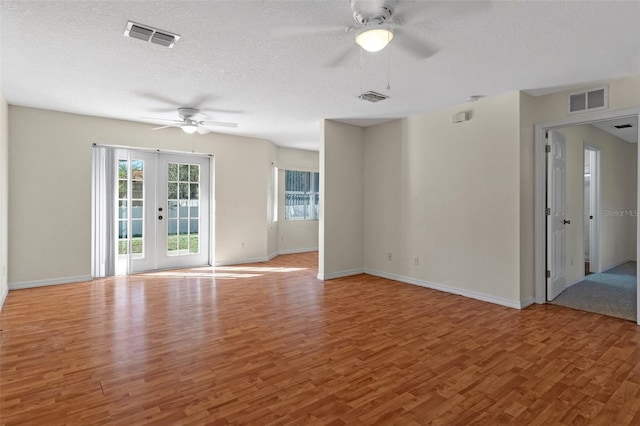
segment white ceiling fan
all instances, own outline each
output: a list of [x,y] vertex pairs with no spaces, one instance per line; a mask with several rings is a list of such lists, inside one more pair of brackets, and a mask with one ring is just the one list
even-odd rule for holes
[[[350,34],[362,49],[369,52],[377,52],[382,50],[393,41],[393,45],[420,59],[428,58],[439,51],[438,47],[407,32],[402,27],[420,24],[447,15],[458,15],[483,9],[491,6],[490,2],[486,1],[460,2],[431,2],[388,0],[350,0],[354,25],[304,26],[286,27],[272,30],[272,35],[279,37],[295,37],[328,34]],[[346,47],[327,63],[330,66],[340,66],[354,53],[354,44]]]
[[144,118],[162,121],[168,121],[172,123],[164,126],[153,128],[150,130],[158,130],[173,127],[181,128],[186,133],[191,134],[197,132],[201,134],[209,133],[208,126],[237,128],[238,124],[230,122],[224,122],[205,120],[198,120],[199,116],[204,116],[197,108],[181,107],[177,109],[180,120],[176,120],[148,117],[144,117]]

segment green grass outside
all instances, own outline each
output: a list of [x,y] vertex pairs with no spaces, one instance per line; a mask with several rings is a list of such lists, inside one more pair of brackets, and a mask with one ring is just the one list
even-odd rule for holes
[[[189,249],[189,253],[199,253],[199,238],[198,234],[193,234],[189,235],[168,235],[167,246],[168,251],[185,250]],[[132,238],[132,254],[138,254],[143,253],[143,238]],[[119,254],[127,254],[127,240],[118,240],[119,250]]]

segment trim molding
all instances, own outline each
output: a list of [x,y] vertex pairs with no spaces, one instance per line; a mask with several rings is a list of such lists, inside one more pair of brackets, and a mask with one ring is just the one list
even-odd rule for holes
[[365,273],[376,276],[423,287],[448,293],[459,295],[470,298],[517,309],[521,309],[533,303],[534,299],[530,298],[522,301],[507,299],[473,291],[458,288],[408,277],[369,269],[365,269]]
[[[546,232],[545,227],[546,217],[545,212],[546,202],[545,198],[546,184],[545,154],[544,149],[545,141],[544,136],[545,130],[551,130],[555,128],[573,125],[587,124],[597,121],[601,121],[615,118],[640,117],[640,107],[636,107],[596,112],[589,114],[571,116],[557,121],[540,122],[534,124],[534,189],[535,193],[534,226],[534,277],[535,281],[534,290],[536,303],[546,303]],[[640,245],[640,226],[637,226],[637,240]],[[639,301],[638,309],[640,313],[640,290],[637,296]],[[640,150],[638,150],[638,162],[640,165]],[[640,195],[637,200],[640,207]],[[640,326],[640,314],[637,322]],[[640,225],[640,218],[636,219]],[[640,173],[637,178],[640,182]],[[637,192],[640,194],[640,185]],[[640,264],[637,269],[640,271]]]
[[309,252],[319,251],[318,247],[312,247],[308,248],[292,249],[281,250],[280,249],[279,254],[291,254]]
[[67,277],[41,280],[29,281],[14,283],[9,284],[9,290],[15,290],[31,288],[39,287],[72,283],[92,281],[93,277],[90,275],[82,275],[84,276]]
[[621,261],[615,262],[602,268],[602,272],[605,272],[612,269],[617,267],[628,262],[636,261],[636,260],[632,258],[629,258]]
[[356,275],[366,273],[363,268],[357,268],[355,269],[347,270],[326,274],[318,274],[317,277],[320,280],[330,280],[348,276]]
[[215,263],[214,267],[221,266],[228,266],[244,264],[253,263],[257,263],[266,262],[272,259],[277,256],[277,253],[266,257],[254,258],[250,258],[237,260],[233,260],[218,262]]
[[521,308],[519,309],[523,309],[535,303],[535,298],[532,296],[520,302]]
[[2,308],[7,296],[8,296],[9,289],[8,284],[4,289],[2,293],[1,295],[0,293],[0,310],[1,312]]
[[214,266],[228,266],[244,264],[253,263],[258,263],[265,262],[269,261],[278,256],[282,254],[290,254],[307,252],[318,251],[317,247],[313,248],[295,249],[288,250],[277,251],[265,257],[255,258],[251,258],[236,260],[231,260],[219,262],[215,262]]

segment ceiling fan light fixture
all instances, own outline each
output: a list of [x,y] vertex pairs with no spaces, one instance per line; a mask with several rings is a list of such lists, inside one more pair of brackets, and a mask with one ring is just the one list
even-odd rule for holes
[[382,28],[377,28],[364,31],[357,35],[356,42],[359,45],[365,50],[369,52],[377,52],[385,48],[393,38],[393,34],[390,30]]
[[192,134],[196,132],[198,128],[198,124],[194,122],[190,121],[188,121],[180,125],[180,127],[184,132],[188,134]]

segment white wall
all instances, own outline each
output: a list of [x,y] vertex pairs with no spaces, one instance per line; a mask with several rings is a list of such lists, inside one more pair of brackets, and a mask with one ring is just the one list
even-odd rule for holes
[[364,129],[359,127],[324,119],[321,132],[320,163],[320,205],[319,270],[318,274],[321,279],[328,279],[362,272],[364,266],[363,235],[364,179]]
[[9,106],[9,126],[11,130],[9,142],[9,178],[11,189],[9,197],[9,283],[26,283],[42,280],[66,280],[90,275],[91,209],[91,143],[172,150],[186,150],[214,154],[216,184],[215,263],[233,263],[252,260],[263,260],[268,256],[267,175],[269,159],[274,156],[270,141],[211,133],[207,135],[186,135],[177,128],[150,132],[151,125],[21,107]]
[[[365,134],[365,268],[368,272],[381,275],[394,275],[405,280],[448,289],[516,307],[520,304],[519,236],[520,186],[519,145],[520,136],[519,117],[519,92],[513,92],[453,108],[414,116],[403,120],[384,124],[368,129]],[[458,124],[452,124],[452,114],[466,110],[471,112],[471,120]],[[391,262],[386,256],[392,252]],[[417,256],[419,265],[413,264]]]
[[319,220],[286,221],[284,217],[285,170],[293,170],[319,172],[319,153],[311,151],[286,148],[279,148],[278,156],[279,178],[278,200],[279,212],[279,253],[291,253],[304,251],[317,250],[318,246]]
[[600,177],[601,181],[601,265],[603,271],[617,265],[621,262],[636,258],[636,217],[632,215],[617,216],[604,214],[605,211],[635,212],[637,199],[637,146],[615,137],[591,125],[582,125],[564,128],[557,130],[565,135],[567,143],[567,217],[572,223],[566,227],[567,282],[572,283],[584,277],[584,216],[583,212],[584,200],[584,158],[583,149],[584,143],[600,149],[601,163]]
[[1,91],[0,94],[0,309],[1,309],[8,291],[8,191],[9,190],[8,177],[8,106]]

